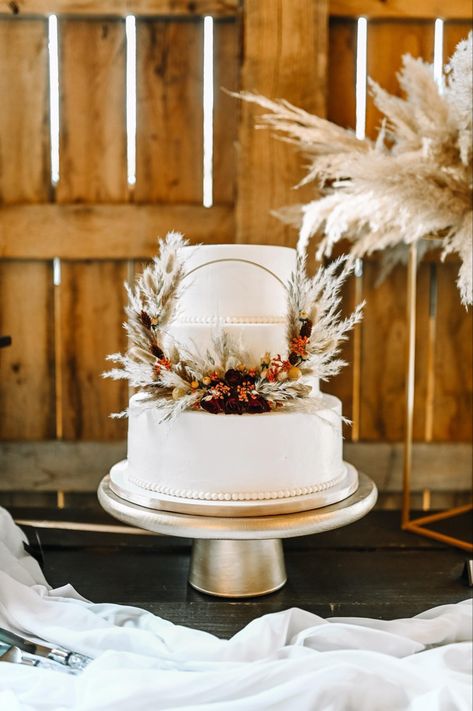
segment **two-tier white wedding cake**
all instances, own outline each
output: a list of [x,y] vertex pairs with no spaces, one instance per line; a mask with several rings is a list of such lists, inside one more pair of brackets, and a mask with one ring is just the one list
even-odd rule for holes
[[[305,288],[296,284],[296,250],[284,247],[249,245],[217,245],[192,247],[180,245],[172,256],[164,255],[153,277],[141,277],[141,291],[129,292],[133,302],[128,312],[132,324],[129,332],[136,347],[121,361],[139,392],[130,399],[127,460],[111,471],[127,481],[132,490],[160,496],[172,507],[172,502],[262,502],[298,499],[297,509],[305,497],[312,507],[314,494],[325,492],[322,503],[332,503],[356,489],[356,475],[342,460],[342,408],[338,398],[320,393],[318,373],[306,365],[319,357],[317,348],[323,352],[323,333],[315,333],[316,343],[310,345],[318,315],[317,308],[288,315],[291,293],[297,307]],[[152,296],[165,301],[166,289],[173,290],[172,279],[177,280],[173,318],[164,317],[162,304],[153,311]],[[182,263],[176,268],[176,255]]]

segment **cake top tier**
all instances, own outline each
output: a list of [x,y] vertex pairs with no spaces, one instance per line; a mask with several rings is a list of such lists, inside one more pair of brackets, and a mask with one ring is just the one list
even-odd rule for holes
[[208,245],[182,248],[185,254],[187,273],[185,280],[186,289],[180,301],[178,320],[186,322],[200,322],[233,320],[264,323],[284,318],[287,312],[286,286],[296,265],[296,250],[286,247],[255,245]]

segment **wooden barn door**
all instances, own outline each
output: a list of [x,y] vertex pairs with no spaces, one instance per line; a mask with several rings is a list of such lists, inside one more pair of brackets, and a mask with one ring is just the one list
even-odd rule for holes
[[[106,354],[123,348],[123,285],[155,251],[156,238],[171,229],[181,230],[194,242],[244,242],[295,245],[297,233],[274,218],[270,210],[311,199],[314,189],[292,190],[303,174],[304,162],[290,146],[255,128],[258,110],[220,91],[244,89],[287,100],[346,126],[355,127],[357,109],[355,88],[358,17],[368,17],[367,50],[368,72],[387,89],[396,90],[395,74],[405,51],[432,61],[437,3],[374,2],[370,0],[148,0],[81,2],[71,0],[0,0],[0,331],[13,337],[12,347],[0,350],[0,491],[91,492],[112,463],[125,456],[126,423],[109,419],[108,414],[127,405],[127,386],[102,380]],[[355,421],[346,434],[348,457],[370,472],[386,492],[399,490],[401,463],[405,281],[405,269],[399,265],[381,287],[375,287],[379,264],[369,259],[346,289],[347,308],[362,296],[368,299],[365,323],[345,348],[351,364],[327,389],[343,398],[345,413]],[[452,491],[464,487],[471,436],[471,316],[461,308],[454,282],[455,263],[439,264],[436,258],[420,267],[416,435],[424,472],[440,471],[453,452],[459,465],[451,481],[440,485]],[[213,18],[213,194],[211,207],[203,206],[204,16]],[[471,9],[464,0],[449,3],[442,51],[447,58],[471,25]],[[51,12],[57,16],[59,89],[59,176],[55,175],[55,130],[51,107]],[[126,67],[132,53],[125,15],[133,15],[136,44],[136,96],[130,98]],[[126,109],[132,99],[136,115],[136,158],[131,159]],[[365,129],[372,136],[380,119],[368,98]]]

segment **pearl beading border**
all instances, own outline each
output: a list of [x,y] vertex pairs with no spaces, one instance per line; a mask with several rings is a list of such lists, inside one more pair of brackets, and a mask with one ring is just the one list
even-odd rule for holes
[[210,501],[248,501],[267,500],[285,498],[290,498],[322,492],[337,485],[345,476],[345,466],[343,473],[325,482],[306,487],[299,487],[289,490],[282,490],[267,492],[237,492],[233,493],[223,492],[205,492],[193,490],[179,489],[143,480],[128,474],[129,481],[141,488],[149,491],[174,497]]
[[175,323],[185,325],[213,325],[224,324],[231,325],[246,324],[250,325],[279,324],[286,324],[287,318],[283,316],[256,316],[252,317],[244,316],[228,316],[224,317],[214,316],[185,316],[183,317],[178,317]]

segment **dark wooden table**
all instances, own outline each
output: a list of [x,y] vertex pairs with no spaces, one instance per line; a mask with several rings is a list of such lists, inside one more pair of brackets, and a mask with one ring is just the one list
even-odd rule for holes
[[[461,577],[467,553],[399,530],[400,512],[375,510],[359,522],[335,531],[284,541],[288,582],[282,590],[264,597],[239,600],[225,600],[198,593],[187,584],[190,548],[190,541],[162,536],[138,536],[25,528],[35,555],[42,553],[45,576],[54,588],[70,582],[84,597],[96,602],[117,602],[141,607],[173,622],[208,631],[228,638],[257,616],[297,606],[322,616],[359,616],[389,619],[411,616],[431,607],[459,601],[471,596],[471,590]],[[16,518],[47,518],[116,523],[98,508],[94,511],[10,509]],[[471,519],[464,517],[443,523],[443,530],[467,537],[471,529]]]

